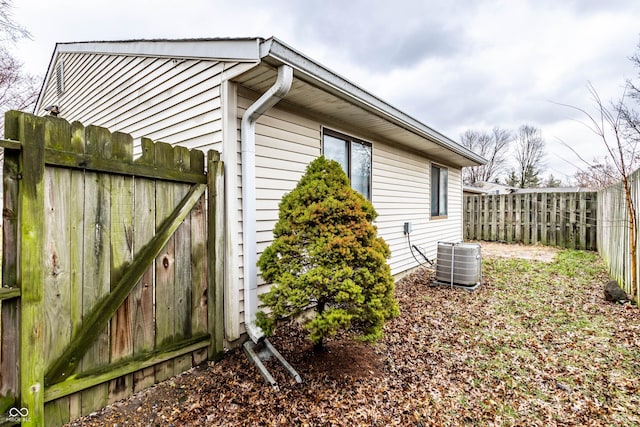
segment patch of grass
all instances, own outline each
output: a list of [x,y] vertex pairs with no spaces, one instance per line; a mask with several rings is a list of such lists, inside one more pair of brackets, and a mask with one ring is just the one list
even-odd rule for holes
[[[597,414],[604,410],[592,402],[604,402],[605,406],[632,407],[639,399],[630,390],[637,391],[640,384],[640,349],[634,345],[639,340],[630,337],[639,326],[638,309],[606,303],[602,295],[602,288],[608,278],[604,264],[595,252],[564,250],[559,252],[554,262],[548,263],[518,259],[483,259],[483,273],[488,285],[481,306],[486,317],[476,322],[478,354],[489,359],[471,364],[480,378],[491,378],[504,385],[514,381],[520,386],[507,387],[524,399],[539,403],[532,406],[534,412],[550,410],[549,406],[557,408],[566,406],[572,417],[580,418],[580,414],[590,411]],[[505,401],[498,411],[506,418],[517,419],[517,406]],[[639,425],[640,409],[636,410],[625,419],[634,420],[630,425]],[[634,385],[629,387],[612,386],[619,377]],[[566,422],[567,418],[558,413],[557,419]],[[620,326],[621,319],[629,324]],[[526,378],[537,378],[535,382]]]

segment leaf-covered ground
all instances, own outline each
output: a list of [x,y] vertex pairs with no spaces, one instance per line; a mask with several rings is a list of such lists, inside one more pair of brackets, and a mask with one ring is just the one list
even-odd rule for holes
[[240,350],[231,350],[220,363],[203,365],[72,424],[76,426],[131,425],[224,425],[340,425],[419,426],[496,425],[503,426],[604,425],[627,426],[640,425],[640,312],[634,305],[606,303],[602,289],[608,279],[604,266],[595,253],[561,250],[553,263],[495,258],[483,259],[483,285],[474,292],[446,287],[431,287],[431,276],[425,269],[401,280],[396,287],[402,315],[386,324],[384,338],[373,347],[339,338],[329,342],[328,351],[317,356],[293,324],[278,329],[272,341],[302,376],[304,383],[298,384],[277,365],[270,364],[280,390],[270,388]]

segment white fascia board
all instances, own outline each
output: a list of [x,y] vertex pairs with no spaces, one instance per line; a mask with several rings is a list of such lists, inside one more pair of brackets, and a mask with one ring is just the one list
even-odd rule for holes
[[104,54],[161,57],[221,60],[230,60],[240,62],[257,62],[259,58],[259,48],[261,39],[255,38],[248,39],[193,39],[171,40],[152,40],[106,41],[61,43],[56,44],[56,53],[81,53]]
[[283,63],[291,65],[298,72],[304,74],[309,78],[332,88],[335,92],[368,110],[374,112],[401,127],[435,142],[443,147],[460,155],[480,165],[485,164],[487,160],[419,121],[408,115],[323,66],[283,43],[274,37],[261,42],[260,53],[261,58],[270,57]]

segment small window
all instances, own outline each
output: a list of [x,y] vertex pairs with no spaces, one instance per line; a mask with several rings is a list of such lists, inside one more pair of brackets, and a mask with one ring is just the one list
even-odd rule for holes
[[61,61],[57,64],[56,69],[56,87],[57,95],[59,96],[63,94],[65,89],[64,86],[64,62]]
[[447,189],[448,183],[448,169],[439,166],[433,165],[431,167],[431,217],[434,218],[447,216],[447,201],[448,193]]
[[336,161],[341,164],[351,182],[351,186],[369,200],[371,200],[371,182],[372,148],[371,144],[350,137],[336,132],[325,130],[323,133],[323,153],[325,158]]

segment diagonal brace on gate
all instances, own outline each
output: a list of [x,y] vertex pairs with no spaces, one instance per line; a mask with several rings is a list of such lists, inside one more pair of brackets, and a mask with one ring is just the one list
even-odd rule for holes
[[45,374],[45,386],[57,383],[66,379],[72,374],[84,355],[88,350],[95,336],[95,331],[102,330],[141,278],[146,270],[160,253],[171,237],[193,208],[207,188],[207,184],[198,184],[193,186],[174,211],[162,224],[154,237],[140,252],[132,263],[126,269],[120,280],[112,287],[113,291],[96,304],[95,308],[91,311],[82,325],[63,352],[52,365]]

